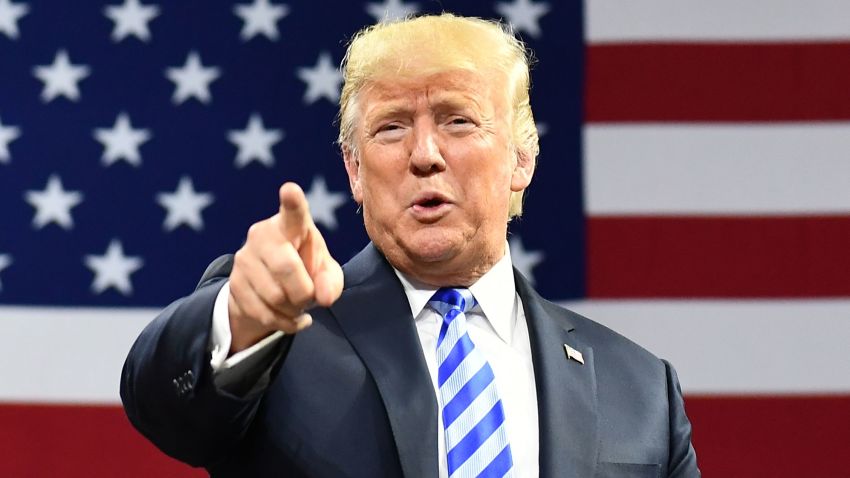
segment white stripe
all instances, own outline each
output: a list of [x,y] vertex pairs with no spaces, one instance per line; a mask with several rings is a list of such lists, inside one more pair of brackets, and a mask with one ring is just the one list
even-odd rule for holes
[[[569,303],[569,307],[619,331],[675,365],[685,391],[689,393],[850,393],[850,299],[837,300],[753,301],[588,301]],[[0,307],[0,401],[91,403],[119,403],[118,391],[121,368],[131,345],[141,330],[160,310],[154,309]]]
[[463,477],[475,477],[491,463],[493,459],[502,451],[508,442],[504,423],[498,428],[487,439],[451,476],[452,478]]
[[121,368],[131,345],[141,330],[160,310],[155,309],[63,308],[29,307],[0,307],[0,397],[0,401],[94,403],[119,404],[119,387]]
[[850,212],[850,161],[847,156],[850,146],[850,123],[815,123],[811,124],[757,124],[681,125],[659,124],[626,125],[616,124],[587,126],[584,130],[585,152],[584,172],[586,212],[593,215],[700,215],[842,214]]
[[454,371],[440,388],[440,394],[444,397],[445,403],[449,403],[463,386],[477,373],[478,373],[487,362],[482,353],[474,349],[465,357]]
[[487,415],[498,400],[498,394],[496,388],[495,379],[476,397],[470,405],[446,430],[446,447],[450,450],[465,437],[474,426],[483,418]]
[[[449,325],[442,342],[440,342],[437,348],[437,357],[438,365],[442,363],[462,336],[467,333],[465,326],[462,329],[460,326],[461,322],[457,321],[457,316]],[[462,323],[465,325],[465,321]]]
[[727,41],[732,40],[763,41],[822,40],[850,38],[850,3],[845,0],[780,0],[758,1],[722,0],[595,0],[585,2],[586,38],[592,43],[631,41],[664,41],[691,40]]
[[850,393],[850,298],[841,300],[707,301],[678,300],[590,301],[566,303],[567,307],[608,326],[647,348],[660,357],[670,360],[677,370],[684,392],[697,394]]

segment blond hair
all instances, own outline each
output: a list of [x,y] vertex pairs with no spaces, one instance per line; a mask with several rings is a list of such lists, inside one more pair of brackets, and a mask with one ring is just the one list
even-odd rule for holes
[[[489,69],[505,74],[512,105],[512,145],[519,158],[534,162],[539,152],[538,136],[529,101],[530,79],[529,75],[530,53],[509,28],[497,21],[443,14],[422,16],[389,23],[380,23],[363,29],[352,38],[342,64],[344,83],[340,99],[339,126],[339,144],[356,155],[357,150],[353,140],[357,116],[357,97],[369,80],[380,75],[421,75],[456,69],[478,70]],[[511,193],[509,217],[519,216],[522,211],[522,191]]]

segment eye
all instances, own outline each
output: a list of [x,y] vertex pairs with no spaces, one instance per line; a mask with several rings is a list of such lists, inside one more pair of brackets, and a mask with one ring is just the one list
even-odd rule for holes
[[453,116],[449,118],[448,124],[452,126],[457,126],[472,125],[473,123],[469,118],[462,116]]
[[449,131],[455,133],[465,133],[470,131],[476,126],[474,122],[469,118],[465,116],[454,115],[449,117],[445,123],[445,128]]
[[374,134],[375,138],[382,141],[391,141],[400,139],[404,132],[404,128],[401,124],[397,123],[388,123],[379,127]]

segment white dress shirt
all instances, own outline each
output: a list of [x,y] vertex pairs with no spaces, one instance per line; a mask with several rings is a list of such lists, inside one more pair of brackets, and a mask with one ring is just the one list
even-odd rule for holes
[[[503,258],[469,288],[478,303],[476,307],[466,314],[468,334],[475,345],[483,354],[492,367],[505,414],[505,425],[514,463],[513,476],[537,478],[539,474],[539,428],[536,390],[529,335],[521,300],[516,292],[510,255],[507,251]],[[436,343],[443,317],[426,305],[437,289],[414,281],[396,270],[397,275],[403,284],[415,323],[425,359],[430,373],[437,401],[442,407],[437,378]],[[219,293],[214,307],[211,340],[212,355],[211,364],[216,376],[229,373],[240,373],[237,365],[253,355],[268,350],[283,334],[278,331],[250,348],[228,357],[231,338],[227,302],[230,288],[226,284]],[[438,412],[438,450],[440,478],[448,478],[442,414]]]
[[[505,425],[514,464],[513,477],[539,477],[539,440],[536,390],[529,335],[521,300],[516,292],[510,254],[506,255],[469,288],[478,303],[476,307],[466,313],[468,333],[476,348],[481,351],[493,369],[497,387],[505,413]],[[410,306],[438,402],[442,406],[437,379],[437,339],[443,319],[438,312],[426,305],[437,289],[417,282],[396,271],[404,287]],[[448,478],[442,414],[438,412],[438,449],[440,478]]]

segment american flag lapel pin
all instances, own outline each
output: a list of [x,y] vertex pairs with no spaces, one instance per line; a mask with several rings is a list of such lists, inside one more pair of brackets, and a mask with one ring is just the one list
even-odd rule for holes
[[573,348],[566,344],[564,344],[564,347],[566,354],[568,360],[573,360],[583,365],[584,361],[582,354],[577,350]]

